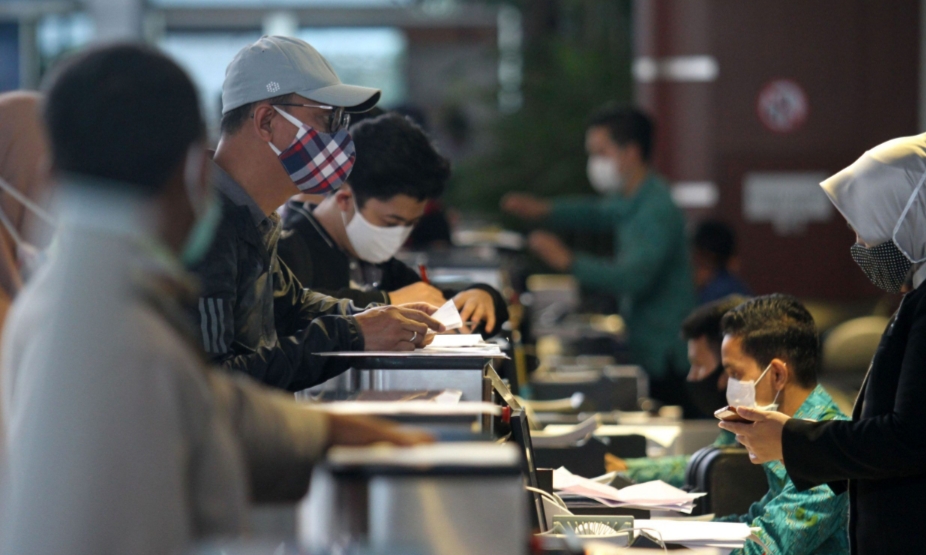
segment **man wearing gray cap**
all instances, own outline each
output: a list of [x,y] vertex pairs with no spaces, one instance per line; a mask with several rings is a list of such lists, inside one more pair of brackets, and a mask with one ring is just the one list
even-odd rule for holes
[[444,329],[429,316],[436,308],[425,304],[368,308],[306,290],[276,255],[281,228],[276,209],[295,193],[324,194],[337,189],[349,174],[355,159],[354,145],[347,130],[351,113],[368,111],[379,101],[380,90],[343,84],[325,59],[306,42],[290,37],[266,36],[241,50],[227,68],[223,90],[223,114],[220,140],[213,158],[213,178],[222,214],[216,238],[202,262],[192,268],[202,282],[196,317],[204,348],[214,360],[231,369],[242,371],[269,385],[295,391],[316,385],[346,370],[350,364],[341,359],[318,356],[312,353],[357,350],[411,350],[425,342],[428,330]]

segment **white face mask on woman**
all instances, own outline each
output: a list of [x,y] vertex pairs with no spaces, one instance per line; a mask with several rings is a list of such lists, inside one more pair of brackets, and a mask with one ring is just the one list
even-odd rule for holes
[[412,226],[403,226],[381,227],[372,224],[364,218],[354,199],[354,216],[348,223],[346,213],[341,213],[348,239],[359,258],[365,261],[378,264],[391,259],[403,245],[412,231]]
[[742,407],[751,408],[768,411],[775,411],[778,407],[777,401],[780,391],[776,392],[775,398],[771,404],[763,406],[756,406],[756,384],[767,374],[771,367],[770,363],[756,381],[741,381],[730,377],[727,384],[726,398],[729,406],[734,407]]

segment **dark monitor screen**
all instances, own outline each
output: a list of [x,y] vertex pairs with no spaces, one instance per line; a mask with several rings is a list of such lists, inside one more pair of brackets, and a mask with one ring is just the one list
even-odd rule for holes
[[[528,487],[539,488],[539,484],[536,470],[534,453],[527,419],[522,410],[512,410],[511,419],[512,438],[521,448],[523,452],[522,467],[522,472],[526,479]],[[529,497],[536,509],[532,514],[532,524],[544,532],[546,523],[544,512],[542,496],[535,492],[529,492]]]

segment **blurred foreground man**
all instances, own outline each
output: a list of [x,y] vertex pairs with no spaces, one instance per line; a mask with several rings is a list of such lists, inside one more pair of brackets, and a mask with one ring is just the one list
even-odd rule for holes
[[379,90],[343,84],[325,59],[306,42],[296,39],[271,35],[243,48],[229,65],[223,85],[221,135],[213,160],[214,185],[222,212],[214,243],[205,257],[191,266],[202,284],[194,315],[202,346],[212,360],[278,388],[296,391],[318,384],[347,370],[350,359],[319,357],[315,353],[338,351],[412,350],[425,343],[428,329],[443,330],[430,316],[436,308],[426,304],[378,307],[365,311],[347,299],[338,299],[306,290],[276,253],[282,227],[276,210],[296,193],[327,194],[339,188],[351,172],[356,156],[352,139],[347,130],[351,112],[368,112],[379,100]]
[[428,438],[400,432],[374,420],[340,418],[299,406],[286,395],[267,391],[242,375],[235,379],[206,367],[182,302],[195,298],[179,259],[194,263],[208,247],[215,228],[215,206],[205,179],[204,128],[193,85],[176,64],[147,47],[122,45],[89,51],[70,60],[53,75],[44,109],[59,192],[58,241],[50,259],[17,298],[4,335],[2,404],[7,430],[8,472],[1,484],[6,515],[0,529],[0,554],[163,554],[184,552],[200,539],[237,536],[245,529],[248,502],[294,501],[305,495],[312,466],[330,444],[387,441],[408,445]]
[[[534,232],[529,239],[529,247],[554,270],[572,273],[583,287],[611,294],[619,299],[621,315],[627,323],[629,348],[633,363],[641,365],[650,376],[651,396],[667,404],[686,404],[685,386],[686,348],[678,333],[682,322],[696,304],[687,246],[684,215],[674,204],[665,181],[655,173],[651,165],[653,125],[648,116],[635,109],[607,107],[592,115],[587,127],[585,140],[588,157],[587,173],[591,186],[603,196],[592,196],[543,200],[528,194],[511,193],[502,200],[502,210],[561,229],[586,230],[613,234],[615,251],[611,258],[574,253],[553,234],[543,231]],[[693,414],[693,407],[687,405],[686,416]]]

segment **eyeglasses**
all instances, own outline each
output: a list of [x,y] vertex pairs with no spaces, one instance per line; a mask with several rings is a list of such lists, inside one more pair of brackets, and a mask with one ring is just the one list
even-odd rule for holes
[[350,121],[350,114],[345,112],[345,107],[336,107],[328,105],[289,103],[277,103],[273,106],[303,107],[324,109],[329,111],[328,124],[328,128],[327,132],[334,133],[348,128]]

